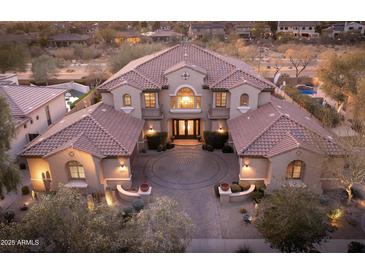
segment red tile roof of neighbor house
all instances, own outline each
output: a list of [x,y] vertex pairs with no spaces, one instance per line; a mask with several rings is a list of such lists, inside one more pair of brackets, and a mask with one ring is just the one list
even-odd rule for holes
[[43,134],[35,139],[26,147],[22,153],[23,156],[34,157],[47,157],[57,152],[67,148],[75,148],[100,158],[111,156],[126,156],[131,155],[134,149],[145,122],[121,111],[117,111],[112,107],[103,103],[99,103],[89,107],[68,115],[62,120],[51,127]]
[[205,85],[217,89],[229,89],[233,86],[239,85],[245,80],[252,85],[260,89],[267,88],[274,88],[273,84],[254,71],[249,65],[242,61],[237,59],[221,55],[193,44],[189,43],[182,43],[172,47],[138,59],[131,62],[98,87],[102,90],[110,91],[120,86],[129,84],[143,90],[155,89],[159,90],[168,84],[166,76],[166,72],[173,70],[180,64],[184,62],[190,66],[194,66],[200,70],[206,72]]
[[307,112],[301,109],[297,106],[288,102],[272,97],[271,102],[264,105],[255,110],[251,110],[237,117],[227,121],[230,132],[236,149],[239,155],[271,157],[296,148],[301,148],[318,153],[332,155],[341,155],[343,151],[340,145],[336,143],[333,134],[321,126],[319,122]]
[[5,97],[9,106],[11,110],[12,115],[16,123],[27,119],[27,115],[42,106],[48,103],[55,98],[65,93],[68,89],[45,87],[28,86],[14,85],[0,85],[0,95]]

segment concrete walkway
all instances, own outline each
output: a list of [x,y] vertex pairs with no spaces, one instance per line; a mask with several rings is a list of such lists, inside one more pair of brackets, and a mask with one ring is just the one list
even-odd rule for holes
[[[185,252],[202,253],[232,253],[237,251],[241,247],[247,247],[254,253],[276,253],[280,251],[272,249],[268,243],[266,243],[264,239],[193,239],[190,245]],[[327,253],[347,253],[347,249],[348,245],[351,241],[356,241],[365,244],[365,240],[353,239],[333,239],[323,243],[321,245],[318,249],[320,252]]]

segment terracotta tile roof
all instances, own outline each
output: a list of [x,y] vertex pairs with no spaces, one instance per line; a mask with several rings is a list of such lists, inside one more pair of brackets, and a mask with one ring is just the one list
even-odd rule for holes
[[2,85],[0,81],[0,96],[4,96],[11,110],[12,115],[15,126],[19,126],[30,119],[28,115],[40,107],[46,104],[55,98],[65,93],[67,89],[54,88],[46,87],[24,86],[12,84],[8,85]]
[[230,74],[210,86],[211,90],[218,89],[222,89],[229,90],[239,86],[243,84],[247,84],[260,89],[271,88],[273,87],[272,84],[267,83],[267,81],[253,76],[252,75],[241,70],[237,69]]
[[111,106],[99,103],[69,115],[62,120],[51,127],[42,135],[38,137],[25,148],[22,154],[23,156],[46,157],[50,155],[66,148],[72,147],[80,149],[100,158],[104,157],[113,156],[131,155],[135,147],[144,124],[144,121],[129,115],[121,111],[117,111]]
[[323,153],[331,155],[340,155],[342,151],[341,147],[335,142],[333,134],[322,127],[320,123],[307,112],[292,104],[276,98],[272,96],[272,102],[264,105],[255,110],[248,111],[248,112],[228,121],[228,125],[235,147],[240,155],[270,157],[298,147],[318,153]]
[[[209,87],[216,83],[217,81],[225,79],[237,71],[241,71],[243,75],[259,88],[266,86],[274,87],[274,85],[255,72],[250,66],[240,60],[225,56],[220,55],[214,52],[190,43],[182,43],[148,56],[143,57],[133,61],[123,68],[100,86],[99,89],[106,90],[111,90],[119,86],[122,81],[132,81],[134,75],[134,86],[140,86],[142,90],[151,88],[151,83],[153,83],[160,89],[168,84],[165,76],[165,72],[175,68],[180,62],[185,62],[192,66],[194,65],[200,69],[206,71],[205,84]],[[233,81],[242,81],[234,77],[226,80],[232,85],[238,84]],[[137,72],[140,77],[135,76]]]
[[201,73],[204,74],[208,73],[207,72],[205,69],[193,64],[189,63],[185,61],[181,61],[168,69],[164,72],[164,75],[166,75],[170,73],[180,69],[186,67]]
[[12,111],[13,116],[24,116],[30,113],[40,107],[46,104],[50,101],[59,96],[67,91],[67,89],[54,88],[48,87],[25,86],[17,85],[4,85],[0,87],[0,95],[4,95],[9,104]]

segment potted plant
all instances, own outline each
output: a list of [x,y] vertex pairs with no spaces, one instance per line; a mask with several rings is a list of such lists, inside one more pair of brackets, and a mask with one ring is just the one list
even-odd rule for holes
[[229,184],[224,182],[225,183],[221,183],[220,186],[223,192],[224,191],[228,191],[230,187]]
[[144,183],[140,185],[140,190],[143,192],[147,192],[149,189],[149,185],[146,183]]

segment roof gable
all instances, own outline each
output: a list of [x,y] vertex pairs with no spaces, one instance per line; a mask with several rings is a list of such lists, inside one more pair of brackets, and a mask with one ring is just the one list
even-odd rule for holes
[[117,111],[109,106],[100,103],[67,116],[61,121],[50,128],[42,135],[37,138],[26,147],[22,154],[24,156],[31,156],[46,157],[59,151],[70,147],[74,147],[87,152],[100,158],[107,156],[131,155],[133,151],[143,127],[144,122],[121,111]]
[[226,78],[234,72],[238,70],[245,74],[247,79],[250,79],[251,83],[256,85],[273,87],[273,84],[266,80],[258,74],[247,64],[240,60],[225,56],[220,55],[214,52],[190,43],[182,43],[154,54],[143,57],[131,62],[101,85],[98,88],[109,91],[119,86],[121,82],[128,81],[128,73],[134,72],[139,74],[140,77],[136,78],[136,86],[143,90],[149,86],[146,81],[154,84],[160,89],[167,85],[166,73],[168,73],[184,66],[187,66],[205,74],[204,84],[210,87],[219,80]]
[[68,89],[45,87],[28,86],[14,85],[4,85],[0,87],[0,95],[5,96],[8,102],[12,112],[12,116],[25,116],[42,106],[48,103],[57,97],[65,93]]
[[342,153],[342,149],[335,141],[331,135],[327,130],[320,126],[319,122],[308,116],[309,114],[294,105],[287,102],[283,103],[279,103],[276,98],[272,98],[272,103],[269,103],[257,109],[248,112],[228,121],[228,126],[231,132],[232,138],[238,153],[242,155],[270,157],[297,147],[301,147],[314,152],[325,153],[332,155],[338,155]]

